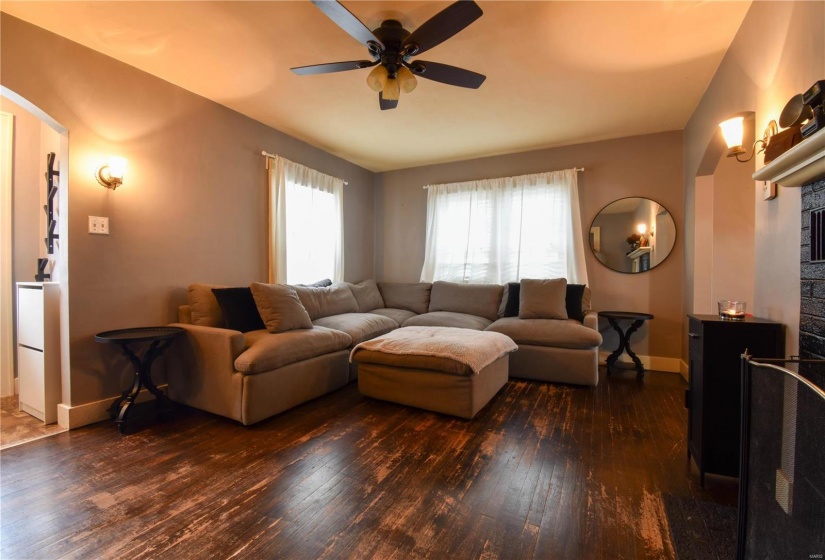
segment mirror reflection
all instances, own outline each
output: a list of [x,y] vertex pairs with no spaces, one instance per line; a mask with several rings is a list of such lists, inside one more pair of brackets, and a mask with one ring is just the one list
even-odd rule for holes
[[590,230],[590,247],[597,259],[603,264],[616,271],[626,273],[639,273],[653,268],[665,260],[675,246],[676,234],[675,222],[669,212],[661,205],[649,198],[631,197],[617,200],[603,208],[593,221]]

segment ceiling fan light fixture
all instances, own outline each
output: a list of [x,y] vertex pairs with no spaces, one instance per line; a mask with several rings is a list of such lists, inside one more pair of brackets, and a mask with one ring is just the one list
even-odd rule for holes
[[385,100],[398,100],[400,96],[400,87],[399,80],[394,78],[388,78],[382,94]]
[[367,84],[374,92],[380,92],[384,90],[388,79],[388,70],[382,65],[378,65],[371,71],[367,77]]
[[411,93],[417,86],[417,80],[411,71],[408,68],[401,66],[397,73],[397,80],[399,83],[400,89],[405,93]]

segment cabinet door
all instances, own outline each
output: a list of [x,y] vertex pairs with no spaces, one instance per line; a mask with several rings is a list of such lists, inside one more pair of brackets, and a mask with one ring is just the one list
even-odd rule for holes
[[43,352],[18,345],[17,351],[18,361],[19,389],[19,400],[21,409],[45,421],[44,356]]
[[18,344],[22,344],[29,347],[42,350],[44,347],[44,323],[43,290],[21,286],[17,289],[18,299]]
[[704,383],[703,376],[703,366],[701,358],[693,354],[689,354],[689,386],[690,394],[689,398],[688,435],[688,443],[691,454],[695,458],[697,465],[701,467],[702,463],[703,449],[703,387]]

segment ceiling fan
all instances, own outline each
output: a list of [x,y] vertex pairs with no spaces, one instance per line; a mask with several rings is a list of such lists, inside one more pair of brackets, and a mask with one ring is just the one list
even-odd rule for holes
[[312,0],[331,20],[368,49],[371,60],[365,60],[329,63],[292,68],[293,73],[301,75],[330,73],[374,67],[366,79],[369,87],[379,93],[379,103],[381,110],[393,109],[397,106],[401,91],[408,93],[414,90],[417,84],[416,76],[455,86],[476,89],[484,82],[487,76],[464,69],[440,63],[410,59],[440,44],[468,26],[484,13],[473,0],[459,0],[437,14],[410,33],[396,20],[386,20],[376,29],[371,31],[337,0]]

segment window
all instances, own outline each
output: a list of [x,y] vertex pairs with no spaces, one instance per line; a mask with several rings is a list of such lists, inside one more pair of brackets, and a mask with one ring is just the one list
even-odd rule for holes
[[428,187],[428,209],[425,259],[421,281],[441,280],[471,283],[503,283],[526,278],[545,278],[566,277],[570,282],[587,283],[575,169],[525,176],[432,186]]
[[337,281],[343,280],[343,181],[277,156],[270,164],[270,281],[289,284],[308,283],[327,278]]

